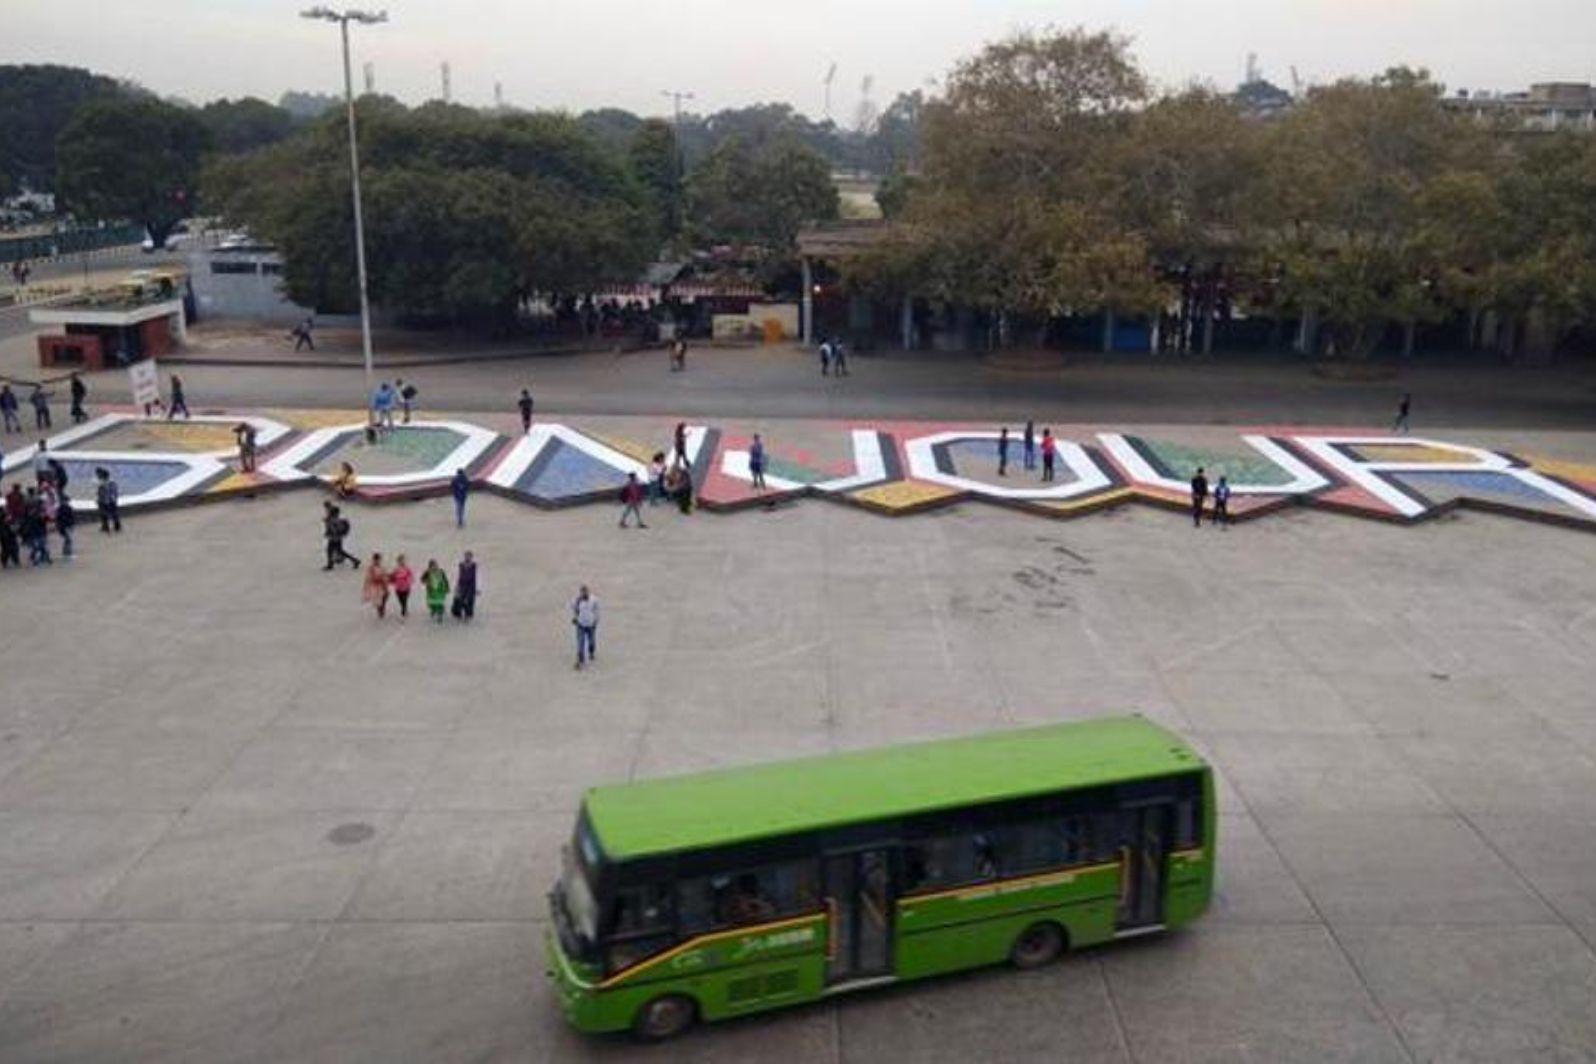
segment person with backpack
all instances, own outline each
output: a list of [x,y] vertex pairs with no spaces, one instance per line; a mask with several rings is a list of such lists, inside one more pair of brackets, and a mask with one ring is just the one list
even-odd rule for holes
[[95,471],[96,482],[96,505],[100,519],[100,528],[103,533],[120,532],[122,528],[119,507],[119,487],[107,468],[97,467]]
[[345,541],[351,530],[350,523],[343,516],[340,509],[329,501],[324,503],[324,513],[323,524],[326,543],[326,563],[323,571],[329,571],[346,561],[350,561],[358,572],[360,565],[360,560],[345,549]]

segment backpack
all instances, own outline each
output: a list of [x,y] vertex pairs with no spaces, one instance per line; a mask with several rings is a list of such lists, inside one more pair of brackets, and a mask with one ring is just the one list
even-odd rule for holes
[[407,384],[401,392],[401,397],[407,401],[413,400],[418,393],[417,389],[412,385]]
[[347,519],[340,517],[333,522],[332,530],[337,538],[341,539],[345,537],[349,534],[351,527]]

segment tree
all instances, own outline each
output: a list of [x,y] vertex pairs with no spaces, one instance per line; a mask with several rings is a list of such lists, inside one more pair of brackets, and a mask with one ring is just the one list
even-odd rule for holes
[[199,115],[209,132],[212,144],[219,152],[234,153],[254,150],[284,139],[294,130],[294,116],[286,110],[255,97],[247,97],[236,100],[219,99],[206,104],[200,110]]
[[1172,344],[1179,351],[1212,350],[1215,320],[1228,314],[1238,272],[1248,267],[1246,231],[1252,220],[1255,177],[1261,165],[1258,124],[1245,120],[1232,99],[1199,87],[1159,98],[1135,115],[1115,164],[1122,215],[1129,226],[1145,235],[1156,266],[1178,286],[1179,308]]
[[1440,318],[1449,310],[1435,278],[1445,265],[1428,188],[1482,166],[1493,154],[1478,128],[1441,107],[1441,90],[1424,72],[1398,68],[1370,81],[1347,80],[1317,90],[1271,128],[1266,141],[1255,241],[1260,258],[1276,265],[1280,305],[1322,319],[1341,351],[1356,358],[1370,355],[1391,320],[1412,323]]
[[796,139],[782,138],[757,149],[739,136],[722,141],[691,173],[687,190],[690,216],[695,236],[709,242],[756,244],[778,255],[791,252],[800,226],[805,222],[831,220],[839,213],[839,200],[826,159]]
[[1001,340],[1012,314],[1046,317],[1078,311],[1143,311],[1155,309],[1164,299],[1144,237],[1125,221],[1112,162],[1122,150],[1135,107],[1147,95],[1147,85],[1118,37],[1074,31],[1041,35],[1024,33],[990,46],[954,69],[944,98],[926,104],[922,124],[921,180],[907,197],[892,244],[877,261],[894,277],[916,279],[918,293],[988,310]]
[[128,218],[145,226],[156,246],[161,246],[175,224],[190,213],[203,155],[208,143],[207,130],[195,114],[150,98],[109,97],[92,101],[82,106],[62,132],[57,145],[59,172],[57,191],[62,205],[80,218],[109,219]]
[[[358,102],[370,291],[375,302],[415,319],[508,328],[523,300],[535,295],[558,296],[588,292],[603,284],[634,280],[656,249],[648,197],[616,155],[568,116],[541,113],[488,114],[438,101],[410,111],[392,100],[366,96]],[[206,172],[206,205],[277,245],[284,254],[284,288],[295,301],[325,309],[351,308],[356,299],[345,127],[342,115],[328,115],[288,140],[247,155],[215,160]]]
[[651,119],[644,122],[633,136],[628,152],[633,174],[652,198],[660,240],[671,241],[678,235],[682,226],[683,202],[682,159],[674,130],[669,122],[661,119]]
[[76,110],[88,101],[119,95],[124,91],[116,81],[81,69],[52,65],[0,66],[0,175],[0,192],[26,184],[33,191],[53,190],[57,172],[56,141]]

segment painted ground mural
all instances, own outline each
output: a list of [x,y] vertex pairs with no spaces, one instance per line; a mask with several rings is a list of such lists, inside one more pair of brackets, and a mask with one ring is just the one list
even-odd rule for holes
[[[974,500],[1059,519],[1135,502],[1185,511],[1190,477],[1197,467],[1230,480],[1232,518],[1242,522],[1301,505],[1398,522],[1416,522],[1462,506],[1596,531],[1596,460],[1492,449],[1452,438],[1401,436],[1363,430],[1177,427],[1132,432],[1082,426],[1053,426],[1058,445],[1056,479],[1043,484],[1037,471],[1025,469],[1017,430],[1011,430],[1006,476],[998,474],[999,431],[989,426],[904,422],[854,423],[777,421],[686,425],[686,451],[701,508],[723,512],[811,498],[856,505],[884,515],[905,515]],[[654,453],[672,454],[675,423],[660,418],[598,418],[533,424],[529,433],[502,417],[418,420],[371,441],[360,412],[271,410],[245,413],[209,413],[176,423],[111,412],[47,438],[48,448],[66,468],[79,508],[93,511],[93,470],[105,466],[118,479],[125,511],[291,489],[325,489],[344,462],[356,469],[356,497],[373,503],[441,494],[457,469],[465,469],[478,488],[544,509],[612,501],[629,471],[643,477]],[[255,428],[259,456],[255,472],[239,471],[233,430],[245,420]],[[756,430],[767,447],[766,491],[755,491],[748,460]],[[9,481],[31,475],[35,445],[9,452],[3,467]]]

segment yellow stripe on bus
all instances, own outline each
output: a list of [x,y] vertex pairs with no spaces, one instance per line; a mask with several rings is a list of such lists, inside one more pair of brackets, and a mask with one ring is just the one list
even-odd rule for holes
[[722,940],[770,933],[778,930],[810,923],[821,918],[821,913],[808,915],[698,936],[610,976],[597,984],[597,989],[605,989],[613,984],[666,961],[685,952]]
[[974,894],[999,888],[1012,889],[1066,883],[1071,882],[1078,875],[1119,868],[1117,861],[1025,876],[991,880],[983,883],[962,887],[907,896],[898,899],[899,907],[911,903]]

